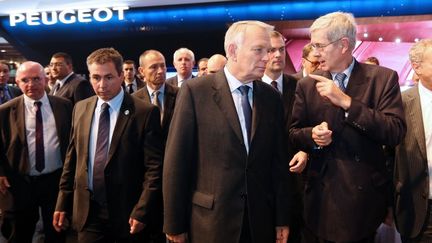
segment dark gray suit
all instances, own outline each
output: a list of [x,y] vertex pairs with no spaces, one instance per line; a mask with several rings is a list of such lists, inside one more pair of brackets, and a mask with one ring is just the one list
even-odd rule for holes
[[402,93],[402,98],[407,126],[407,133],[400,145],[396,147],[395,166],[394,180],[395,186],[395,216],[397,228],[403,237],[414,238],[420,234],[425,223],[429,216],[428,208],[429,188],[429,176],[427,157],[424,126],[418,86],[415,86]]
[[[56,91],[55,96],[59,96],[65,98],[69,100],[73,103],[73,105],[79,101],[87,98],[94,95],[95,94],[91,85],[90,82],[84,79],[78,75],[74,73],[67,79],[58,91]],[[51,95],[53,95],[55,85],[52,90],[50,92]]]
[[[179,89],[177,86],[173,86],[169,84],[165,83],[164,104],[164,108],[163,106],[164,111],[161,124],[163,137],[165,143],[167,138],[174,110],[177,94]],[[151,101],[148,90],[146,85],[144,85],[144,87],[133,94],[133,96],[135,96],[141,99],[147,103],[151,104]]]
[[[308,77],[302,79],[298,82],[295,101],[293,110],[290,137],[292,144],[309,154],[309,168],[304,197],[304,213],[306,226],[319,238],[332,241],[357,241],[372,236],[386,215],[387,208],[390,204],[388,197],[391,182],[387,175],[384,152],[381,145],[395,146],[403,139],[406,130],[397,73],[392,70],[383,67],[361,64],[356,61],[353,68],[346,91],[352,99],[347,118],[344,110],[335,106],[328,100],[320,96],[316,88],[316,81]],[[318,150],[312,137],[312,128],[324,121],[328,123],[329,129],[333,131],[331,144]],[[315,73],[331,79],[330,72],[316,71]]]
[[169,234],[189,233],[191,243],[223,243],[239,242],[246,205],[248,210],[249,226],[254,242],[275,242],[275,226],[289,225],[290,195],[290,179],[288,173],[288,165],[282,144],[283,134],[283,112],[280,96],[272,87],[260,81],[253,81],[253,117],[249,155],[245,148],[240,123],[224,71],[220,71],[214,75],[203,76],[184,83],[179,93],[167,143],[164,164],[163,184],[164,206],[164,231]]
[[[153,224],[152,219],[158,192],[161,188],[162,152],[162,145],[159,114],[155,106],[147,104],[125,92],[109,148],[108,160],[105,166],[105,177],[107,204],[109,215],[109,221],[113,230],[112,234],[117,237],[130,237],[128,220],[131,217],[147,225],[142,233],[150,233],[146,230]],[[90,203],[91,199],[91,192],[88,188],[88,167],[89,139],[94,111],[97,101],[97,95],[80,102],[75,106],[73,115],[71,137],[63,172],[60,182],[60,190],[55,211],[65,211],[68,215],[72,215],[72,225],[79,232],[85,227],[86,221],[91,211]]]
[[[176,87],[178,87],[178,75],[174,75],[176,76],[171,77],[166,80],[166,84],[167,83]],[[193,75],[192,74],[191,79],[197,77]]]

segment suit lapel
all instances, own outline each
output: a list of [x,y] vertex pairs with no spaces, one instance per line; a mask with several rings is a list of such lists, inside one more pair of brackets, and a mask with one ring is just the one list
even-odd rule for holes
[[421,156],[426,160],[427,156],[426,147],[425,137],[422,113],[419,94],[418,90],[418,86],[417,86],[414,91],[409,97],[406,102],[407,106],[407,110],[409,111],[409,116],[405,119],[410,119],[413,125],[414,130],[413,131],[418,144],[420,149]]
[[243,138],[241,130],[240,122],[238,118],[231,92],[227,81],[225,76],[223,72],[217,72],[213,81],[213,87],[215,91],[213,97],[214,101],[225,116],[228,122],[239,140],[243,142]]
[[24,101],[24,97],[22,96],[18,101],[12,112],[12,116],[14,117],[14,121],[16,121],[18,135],[22,143],[22,144],[27,145],[26,139],[26,135],[25,130],[26,132],[25,123],[25,112]]
[[263,95],[261,95],[261,89],[260,84],[263,84],[257,81],[253,81],[253,101],[252,118],[251,139],[251,145],[259,124],[260,119],[262,116],[263,109],[262,106],[265,102]]
[[74,79],[75,75],[76,74],[73,74],[67,78],[64,83],[59,89],[56,93],[56,96],[61,96],[63,94],[64,90],[67,90],[69,85],[70,85],[70,81]]
[[171,116],[171,114],[173,111],[174,110],[170,108],[175,106],[174,105],[175,99],[175,95],[174,91],[169,84],[165,84],[165,88],[164,105],[164,114],[162,124],[164,125],[162,126],[163,128],[168,121]]
[[25,119],[25,111],[24,96],[21,96],[15,106],[12,112],[12,116],[16,122],[16,127],[19,139],[20,139],[22,146],[23,144],[23,149],[22,153],[26,153],[24,154],[26,155],[22,157],[26,160],[24,161],[19,162],[19,171],[28,172],[30,168],[29,163],[26,134]]
[[[75,112],[79,116],[74,118],[74,121],[81,121],[78,123],[82,124],[82,129],[79,130],[81,131],[76,131],[82,133],[77,136],[78,138],[82,137],[83,138],[87,138],[83,141],[83,145],[81,148],[83,152],[84,150],[84,155],[87,159],[89,155],[89,146],[90,138],[92,123],[96,106],[97,100],[97,96],[95,96],[88,102],[87,102],[85,108],[84,106],[82,110]],[[93,111],[91,113],[87,112],[89,111]],[[85,166],[88,166],[87,162]]]
[[148,90],[146,85],[141,89],[143,89],[142,96],[143,98],[151,104],[151,98],[150,98]]
[[117,120],[113,133],[110,146],[108,155],[107,164],[110,162],[112,158],[114,153],[119,145],[120,140],[123,134],[123,132],[128,122],[130,117],[134,111],[134,108],[132,98],[129,94],[125,92],[124,95],[123,101],[121,105]]

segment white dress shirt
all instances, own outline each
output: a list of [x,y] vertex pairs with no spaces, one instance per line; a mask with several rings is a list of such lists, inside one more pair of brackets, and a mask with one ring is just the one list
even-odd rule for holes
[[24,94],[25,116],[25,123],[27,143],[29,156],[30,168],[29,174],[32,176],[37,176],[53,172],[62,167],[63,164],[61,158],[60,144],[59,142],[54,115],[46,93],[39,101],[42,103],[41,110],[42,114],[43,130],[44,148],[45,168],[41,172],[37,171],[35,166],[36,162],[35,152],[36,154],[36,111],[34,103],[37,102]]
[[238,88],[243,85],[246,85],[250,87],[248,94],[249,105],[250,103],[252,111],[253,109],[253,84],[254,83],[250,82],[246,84],[243,83],[237,79],[230,73],[226,67],[225,66],[224,70],[232,96],[235,106],[240,123],[243,137],[247,153],[249,153],[249,149],[248,136],[246,126],[245,119],[241,103],[241,98],[242,96],[240,91]]
[[265,74],[264,75],[262,78],[262,81],[270,85],[272,85],[271,82],[274,81],[277,83],[277,87],[279,92],[282,93],[283,89],[283,74],[281,73],[279,77],[275,80],[272,79]]
[[124,97],[124,91],[122,88],[119,93],[115,97],[109,101],[104,101],[98,98],[96,106],[94,112],[91,127],[89,145],[89,156],[88,175],[88,179],[89,189],[92,190],[93,188],[93,172],[94,160],[96,149],[98,133],[99,124],[99,120],[101,112],[101,105],[104,103],[108,103],[109,107],[110,117],[109,144],[110,148],[113,133]]
[[[429,175],[432,175],[432,91],[428,89],[423,85],[420,79],[418,86],[422,115],[425,137],[425,141],[427,153],[427,159],[428,165]],[[429,199],[432,199],[432,191],[429,189]],[[430,178],[429,183],[429,187],[432,188],[432,181]]]

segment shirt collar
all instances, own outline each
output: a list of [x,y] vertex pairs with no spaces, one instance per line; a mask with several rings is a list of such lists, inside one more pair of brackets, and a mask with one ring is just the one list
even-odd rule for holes
[[60,86],[63,86],[67,79],[74,74],[74,72],[70,72],[72,73],[69,73],[66,77],[61,80],[57,80],[56,82],[58,82],[62,85]]
[[[352,62],[348,67],[347,69],[343,70],[344,71],[340,73],[344,73],[346,75],[346,79],[344,80],[349,80],[351,74],[355,63],[355,59],[353,57]],[[331,72],[332,78],[334,81],[335,79],[336,74],[339,74],[336,72]]]
[[253,82],[250,82],[245,84],[240,81],[233,76],[229,71],[227,67],[225,65],[224,70],[224,72],[228,82],[229,88],[230,86],[230,91],[233,92],[239,88],[241,86],[245,85],[249,86],[253,91]]
[[[147,88],[150,96],[152,95],[154,91],[157,91],[153,89],[148,85],[147,84]],[[160,91],[160,94],[164,94],[165,87],[165,83],[157,90]]]
[[275,80],[272,79],[265,74],[264,75],[262,78],[262,82],[263,81],[266,83],[271,85],[272,80],[273,81],[276,81],[278,84],[278,86],[281,86],[283,79],[283,74],[281,73],[279,77]]
[[428,103],[432,102],[432,91],[428,89],[423,85],[421,79],[418,84],[419,94],[422,100],[426,101]]
[[23,96],[24,98],[24,102],[27,107],[33,107],[35,102],[38,101],[40,101],[42,104],[43,105],[49,104],[49,102],[46,92],[44,92],[44,94],[41,99],[37,100],[33,100],[33,99],[24,94]]
[[114,97],[110,100],[109,101],[105,101],[101,99],[98,96],[97,107],[99,107],[100,108],[103,103],[108,103],[111,108],[115,111],[118,112],[120,111],[120,107],[122,102],[124,98],[124,90],[122,89],[120,89],[120,92]]

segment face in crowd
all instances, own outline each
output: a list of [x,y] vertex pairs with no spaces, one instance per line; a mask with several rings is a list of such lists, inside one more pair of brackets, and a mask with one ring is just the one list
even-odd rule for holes
[[39,64],[35,62],[25,62],[18,67],[16,74],[16,82],[18,86],[25,95],[34,100],[38,100],[42,98],[45,92],[46,78],[43,67]]
[[51,60],[49,65],[51,74],[53,79],[57,80],[61,80],[63,79],[72,72],[72,64],[67,62],[64,57],[53,57]]
[[140,74],[144,77],[148,85],[153,89],[159,89],[166,80],[166,72],[167,70],[164,56],[159,52],[155,51],[151,51],[143,57],[140,61],[141,65],[139,69]]

